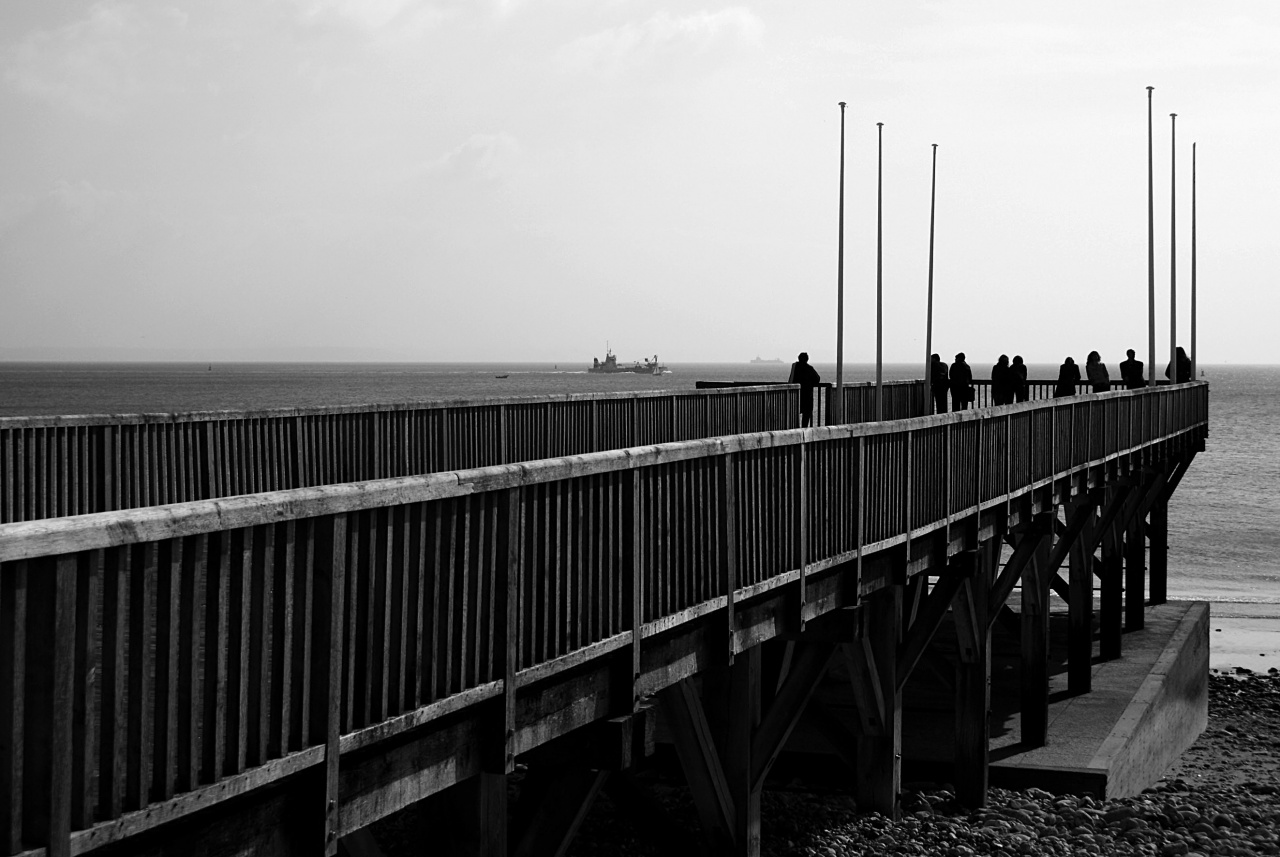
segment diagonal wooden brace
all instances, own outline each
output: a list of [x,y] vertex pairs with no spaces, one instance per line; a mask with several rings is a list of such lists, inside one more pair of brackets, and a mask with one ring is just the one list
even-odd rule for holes
[[1055,543],[1046,568],[1042,572],[1051,585],[1055,574],[1068,557],[1070,549],[1080,533],[1095,514],[1097,502],[1101,495],[1101,489],[1094,489],[1086,499],[1076,505],[1066,526],[1062,528],[1058,539]]
[[1118,515],[1125,506],[1125,502],[1133,487],[1124,483],[1111,490],[1111,495],[1095,525],[1094,534],[1088,549],[1091,554],[1096,551]]
[[848,668],[858,719],[858,733],[865,736],[883,735],[886,728],[886,712],[879,674],[870,641],[863,637],[841,647]]
[[1006,564],[992,587],[989,599],[988,615],[993,621],[1001,605],[1007,600],[1028,562],[1032,559],[1042,540],[1051,536],[1054,518],[1048,513],[1037,515],[1030,526],[1021,536],[1010,559]]
[[805,709],[808,702],[824,675],[837,646],[820,642],[800,645],[787,676],[768,711],[764,716],[752,739],[751,754],[752,773],[751,780],[753,790],[758,790]]
[[907,632],[907,638],[898,650],[896,684],[898,692],[901,692],[935,634],[952,601],[964,580],[974,572],[974,564],[970,562],[952,562],[931,590],[917,616]]
[[665,719],[670,728],[674,742],[703,826],[710,836],[732,842],[734,838],[736,815],[728,783],[699,697],[689,680],[683,680],[662,692],[659,697]]

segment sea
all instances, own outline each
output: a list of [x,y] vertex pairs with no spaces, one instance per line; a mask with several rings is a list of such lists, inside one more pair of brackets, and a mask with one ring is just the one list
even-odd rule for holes
[[[662,376],[631,374],[600,375],[587,372],[583,363],[58,363],[0,362],[0,416],[152,413],[409,402],[446,399],[617,391],[692,389],[697,381],[786,381],[790,363],[670,363]],[[1210,429],[1205,452],[1199,454],[1174,495],[1170,510],[1169,597],[1215,602],[1215,615],[1273,620],[1280,616],[1280,394],[1280,366],[1223,365],[1203,367],[1210,389]],[[921,377],[919,364],[886,364],[881,373],[885,381]],[[845,382],[875,380],[874,365],[845,364]],[[1030,378],[1056,378],[1056,366],[1029,366]],[[824,381],[835,381],[835,365],[814,364]]]

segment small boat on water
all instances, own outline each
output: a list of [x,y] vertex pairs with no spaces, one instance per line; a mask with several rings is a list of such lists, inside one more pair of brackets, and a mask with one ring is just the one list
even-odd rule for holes
[[631,366],[619,365],[616,356],[607,347],[606,359],[602,362],[597,358],[593,358],[593,366],[589,368],[588,372],[600,374],[641,374],[660,375],[671,372],[666,366],[660,364],[656,353],[652,361],[645,358],[643,363],[636,361]]
[[506,379],[510,376],[507,374],[502,374],[493,376],[497,379]]
[[779,356],[772,359],[765,359],[757,355],[754,359],[750,360],[750,363],[755,364],[780,364],[784,362]]

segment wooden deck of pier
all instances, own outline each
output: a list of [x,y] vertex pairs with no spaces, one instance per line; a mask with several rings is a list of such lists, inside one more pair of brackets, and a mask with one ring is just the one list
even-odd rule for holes
[[[923,669],[951,675],[955,785],[964,802],[982,804],[990,775],[993,630],[1017,636],[1020,744],[1051,746],[1055,680],[1079,697],[1102,685],[1096,662],[1119,662],[1152,606],[1164,603],[1168,501],[1207,434],[1207,385],[1198,382],[884,422],[725,434],[622,449],[0,525],[0,853],[329,853],[365,846],[369,824],[445,791],[454,796],[471,854],[556,854],[608,777],[641,763],[659,717],[673,738],[714,853],[757,854],[761,785],[803,718],[817,721],[832,749],[850,763],[859,806],[895,813],[902,777],[904,693]],[[296,476],[308,460],[352,451],[291,443],[303,421],[224,435],[237,469]],[[518,759],[542,779],[535,806],[508,813],[506,782]],[[380,441],[347,456],[362,468],[402,449],[382,417],[363,421]],[[1049,647],[1053,592],[1066,604],[1066,673],[1056,679]],[[814,696],[841,663],[853,708],[843,717]],[[696,425],[743,427],[747,411],[721,412],[709,397],[692,406]],[[68,466],[55,472],[88,476],[40,482],[97,496],[92,470]],[[244,450],[276,449],[275,471]],[[49,446],[17,469],[38,472]],[[489,432],[504,457],[515,437]],[[682,432],[675,408],[665,426]]]

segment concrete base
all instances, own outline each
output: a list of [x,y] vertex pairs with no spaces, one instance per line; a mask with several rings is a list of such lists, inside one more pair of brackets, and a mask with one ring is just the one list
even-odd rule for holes
[[[992,630],[990,785],[1011,788],[1037,787],[1056,793],[1092,794],[1106,797],[1134,795],[1155,782],[1207,726],[1209,622],[1209,604],[1202,602],[1173,602],[1146,608],[1144,629],[1123,635],[1121,658],[1107,661],[1093,660],[1091,693],[1076,695],[1068,693],[1065,658],[1066,612],[1054,612],[1051,617],[1049,729],[1047,746],[1031,748],[1021,744],[1018,643],[1000,624]],[[930,665],[914,674],[904,693],[904,777],[938,781],[949,779],[954,740],[954,716],[946,672],[955,637],[950,625],[945,623],[936,636]]]
[[1055,792],[1086,793],[1109,797],[1131,796],[1156,782],[1207,726],[1208,699],[1209,605],[1204,602],[1174,602],[1146,609],[1144,630],[1124,634],[1122,658],[1093,664],[1091,693],[1068,697],[1065,670],[1051,676],[1048,746],[1028,749],[1021,745],[1016,712],[1006,713],[1001,736],[991,742],[991,785],[1018,788],[1034,786]]

